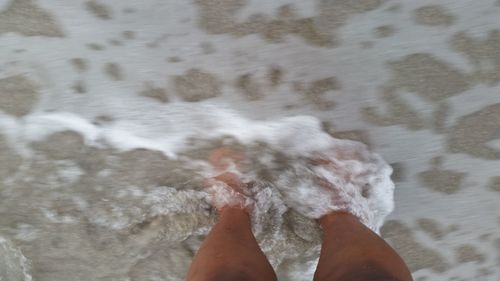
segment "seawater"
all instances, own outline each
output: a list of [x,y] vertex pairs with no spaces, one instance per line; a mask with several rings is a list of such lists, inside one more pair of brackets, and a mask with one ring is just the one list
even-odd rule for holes
[[[56,111],[52,112],[38,111],[19,119],[4,115],[0,116],[1,149],[11,164],[3,166],[0,212],[0,264],[2,280],[37,280],[37,275],[58,280],[69,274],[75,279],[110,280],[183,280],[191,259],[216,219],[216,214],[207,202],[213,195],[203,188],[202,180],[215,175],[206,159],[211,150],[222,146],[233,147],[245,152],[248,169],[244,173],[245,180],[252,182],[253,228],[260,245],[281,278],[288,280],[311,280],[319,253],[321,234],[315,220],[328,212],[346,210],[354,214],[376,232],[393,208],[393,184],[390,179],[391,169],[380,156],[369,151],[365,145],[354,141],[336,139],[322,131],[320,121],[310,116],[298,116],[269,120],[253,120],[219,104],[176,102],[157,109],[148,110],[140,105],[131,110],[130,105],[110,107],[111,119],[90,117],[76,112]],[[231,202],[231,196],[222,189],[218,197]],[[326,165],[312,164],[318,160],[328,161]],[[332,184],[326,187],[318,178]]]

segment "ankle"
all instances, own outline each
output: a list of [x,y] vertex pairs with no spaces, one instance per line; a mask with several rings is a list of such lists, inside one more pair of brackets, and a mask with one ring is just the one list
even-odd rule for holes
[[229,206],[225,206],[218,211],[219,217],[250,217],[249,211],[245,209],[240,207]]
[[359,222],[359,219],[355,216],[350,213],[343,211],[334,211],[336,212],[329,213],[323,216],[319,219],[320,226],[324,229],[330,226],[339,222]]

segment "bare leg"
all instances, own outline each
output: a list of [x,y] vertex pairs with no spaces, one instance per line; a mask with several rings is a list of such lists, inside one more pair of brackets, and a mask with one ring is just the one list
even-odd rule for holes
[[[219,219],[206,238],[194,258],[190,267],[186,280],[193,281],[277,281],[276,276],[270,264],[264,254],[261,250],[251,230],[251,220],[247,209],[236,206],[215,206],[219,212]],[[224,158],[230,158],[237,161],[238,155],[227,149],[220,149],[211,154],[210,160],[216,169],[225,169]],[[242,183],[236,174],[226,172],[214,178],[223,182],[237,192],[244,192],[246,188],[246,184]]]
[[350,214],[337,212],[326,215],[320,219],[320,223],[323,230],[323,241],[320,258],[314,278],[314,281],[412,281],[411,274],[403,261],[395,251],[380,237],[358,221],[356,217]]
[[227,281],[231,280],[250,281],[277,281],[274,271],[259,247],[251,231],[250,218],[245,210],[233,208],[225,208],[220,213],[219,221],[213,228],[201,246],[192,263],[187,278],[188,281]]

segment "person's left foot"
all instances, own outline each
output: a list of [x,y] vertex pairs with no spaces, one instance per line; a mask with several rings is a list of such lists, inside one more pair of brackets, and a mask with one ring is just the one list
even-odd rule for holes
[[218,175],[214,177],[207,179],[204,184],[206,189],[209,194],[209,200],[211,205],[216,208],[219,212],[228,207],[242,209],[248,212],[252,210],[254,202],[248,189],[248,184],[242,181],[241,170],[242,162],[246,159],[242,152],[226,148],[220,148],[211,152],[208,159],[213,168]]

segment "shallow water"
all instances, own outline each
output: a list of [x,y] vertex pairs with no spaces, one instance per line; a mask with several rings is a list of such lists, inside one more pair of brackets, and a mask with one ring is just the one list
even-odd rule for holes
[[[179,280],[202,236],[185,234],[195,229],[203,236],[216,217],[201,197],[200,180],[206,176],[207,166],[202,162],[211,148],[229,144],[247,150],[252,168],[262,181],[258,186],[266,209],[283,210],[273,191],[280,186],[275,175],[289,175],[284,167],[305,164],[297,155],[282,155],[287,145],[277,146],[269,133],[277,130],[262,124],[296,116],[313,116],[304,127],[315,128],[319,119],[323,130],[336,138],[359,140],[378,153],[394,168],[395,209],[379,232],[402,255],[417,281],[498,280],[500,275],[499,134],[500,114],[499,1],[437,0],[350,0],[285,1],[243,0],[164,1],[101,0],[81,1],[51,0],[0,0],[0,237],[0,273],[3,279],[63,280]],[[298,280],[312,275],[319,238],[317,226],[309,219],[288,208],[280,221],[280,212],[269,212],[271,225],[260,222],[259,239],[277,268],[282,280]],[[225,131],[210,130],[222,124],[198,117],[198,128],[179,123],[175,134],[164,135],[180,115],[204,116],[205,110],[194,110],[187,104],[216,106]],[[301,152],[311,148],[311,131],[291,130],[290,140],[305,139]],[[187,142],[170,138],[167,146],[164,139],[192,132]],[[184,214],[176,201],[193,208]],[[285,188],[276,194],[289,201]],[[171,151],[182,151],[175,159]]]
[[[3,166],[4,186],[2,193],[0,228],[6,260],[6,274],[31,276],[30,262],[36,263],[38,268],[34,273],[57,280],[78,274],[78,278],[149,280],[183,280],[191,259],[216,218],[215,213],[208,203],[210,194],[203,187],[202,180],[215,175],[206,159],[211,150],[220,147],[233,147],[246,153],[245,180],[253,182],[254,206],[252,216],[254,232],[263,250],[279,274],[291,280],[312,279],[310,267],[308,275],[302,274],[305,265],[313,267],[319,254],[320,232],[314,219],[332,210],[348,210],[359,215],[364,222],[377,231],[392,208],[392,183],[389,179],[391,168],[376,155],[371,155],[364,144],[335,139],[323,132],[319,121],[311,117],[295,117],[272,121],[253,121],[225,108],[210,104],[187,105],[180,103],[164,107],[162,113],[150,112],[139,117],[133,115],[116,122],[94,124],[74,114],[61,113],[27,116],[22,120],[4,120],[4,150],[10,155],[4,155],[14,167]],[[349,174],[349,180],[311,169],[310,159],[327,156]],[[346,186],[344,202],[333,205],[328,193],[314,181],[321,175],[338,186]],[[367,189],[362,197],[361,187]],[[156,117],[152,123],[148,117]],[[15,248],[11,240],[17,240]]]

